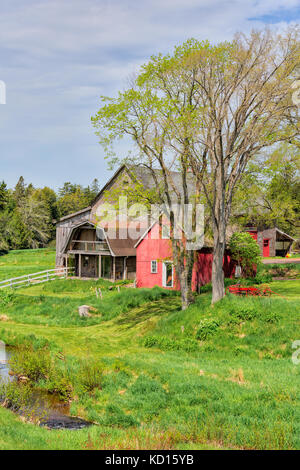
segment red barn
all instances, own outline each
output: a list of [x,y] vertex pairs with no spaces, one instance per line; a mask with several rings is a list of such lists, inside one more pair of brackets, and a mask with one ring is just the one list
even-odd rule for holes
[[[172,253],[171,240],[164,235],[163,230],[158,222],[149,228],[136,244],[136,283],[137,287],[150,287],[158,286],[175,290],[179,290],[180,286],[177,279],[172,259]],[[195,291],[200,287],[210,282],[212,274],[212,264],[213,256],[211,247],[204,247],[196,251],[196,260],[194,266],[192,284]],[[223,268],[225,277],[234,277],[235,269],[235,264],[230,258],[229,252],[227,250],[224,257]]]

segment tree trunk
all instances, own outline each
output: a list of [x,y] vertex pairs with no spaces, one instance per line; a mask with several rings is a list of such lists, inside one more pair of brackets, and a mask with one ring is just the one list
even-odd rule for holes
[[192,251],[186,251],[184,247],[181,244],[177,245],[175,240],[173,243],[173,256],[175,267],[177,277],[180,284],[181,299],[182,305],[182,310],[186,310],[194,301],[194,298],[192,290],[192,274],[194,262],[194,255]]
[[194,262],[194,254],[191,250],[185,253],[185,259],[184,266],[182,266],[182,273],[180,282],[181,290],[182,310],[186,309],[194,302],[194,298],[192,290],[192,277]]
[[[183,272],[179,278],[181,291],[181,296],[182,310],[185,310],[193,303],[194,299],[192,291],[191,283],[188,278],[189,277],[187,272]],[[189,271],[187,270],[189,269],[185,268],[186,271]]]
[[225,234],[216,233],[217,231],[214,227],[214,243],[213,252],[212,275],[212,304],[220,300],[224,297],[225,293],[224,284],[224,280],[223,261],[225,249]]

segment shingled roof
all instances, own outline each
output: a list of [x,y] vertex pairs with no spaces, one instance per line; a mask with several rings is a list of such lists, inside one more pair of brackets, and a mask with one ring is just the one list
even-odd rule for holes
[[[155,174],[158,181],[163,183],[163,177],[162,170],[158,169],[154,169],[152,170],[141,164],[142,165],[135,165],[127,167],[129,173],[136,177],[137,180],[142,183],[144,187],[148,190],[156,188],[156,183],[154,179],[153,173]],[[182,176],[180,172],[173,171],[169,171],[167,177],[171,192],[172,190],[172,183],[181,195],[183,195],[183,189]],[[194,176],[191,172],[187,172],[187,187],[189,196],[193,195],[195,188],[195,180]],[[176,200],[177,199],[175,191],[172,194],[172,199]]]

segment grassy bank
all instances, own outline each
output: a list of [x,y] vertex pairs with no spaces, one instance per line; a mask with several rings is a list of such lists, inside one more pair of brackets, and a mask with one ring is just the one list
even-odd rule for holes
[[[61,366],[72,387],[72,413],[98,424],[79,431],[51,431],[23,422],[9,411],[0,408],[0,449],[23,448],[56,448],[60,449],[109,448],[123,449],[146,448],[156,449],[237,448],[255,449],[300,448],[300,410],[299,403],[300,367],[291,362],[292,342],[300,338],[300,280],[272,282],[271,289],[281,295],[270,298],[238,298],[230,296],[211,308],[209,292],[199,295],[194,305],[184,312],[180,310],[180,297],[158,289],[141,290],[122,288],[120,293],[109,290],[109,284],[99,280],[103,294],[103,300],[95,298],[94,282],[62,280],[18,290],[13,296],[0,304],[0,337],[9,343],[22,343],[30,335],[35,335],[37,348],[42,347],[41,339],[48,339],[53,358],[59,352],[66,356]],[[83,392],[74,380],[79,377],[78,368],[81,360],[101,362],[101,385]],[[83,303],[95,306],[94,317],[79,320],[76,308]]]

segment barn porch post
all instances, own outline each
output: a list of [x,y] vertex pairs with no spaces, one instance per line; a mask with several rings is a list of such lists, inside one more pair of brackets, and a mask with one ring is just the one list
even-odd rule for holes
[[81,278],[81,269],[82,257],[80,252],[79,257],[79,278]]
[[102,274],[101,269],[102,268],[101,263],[101,255],[99,255],[99,276],[97,277],[101,278]]
[[127,258],[125,255],[123,262],[124,262],[123,269],[123,280],[126,280],[127,278]]
[[116,279],[116,258],[114,255],[113,260],[113,281],[117,280]]
[[66,254],[66,259],[65,257],[66,261],[65,266],[66,270],[65,275],[66,279],[68,276],[68,254]]

